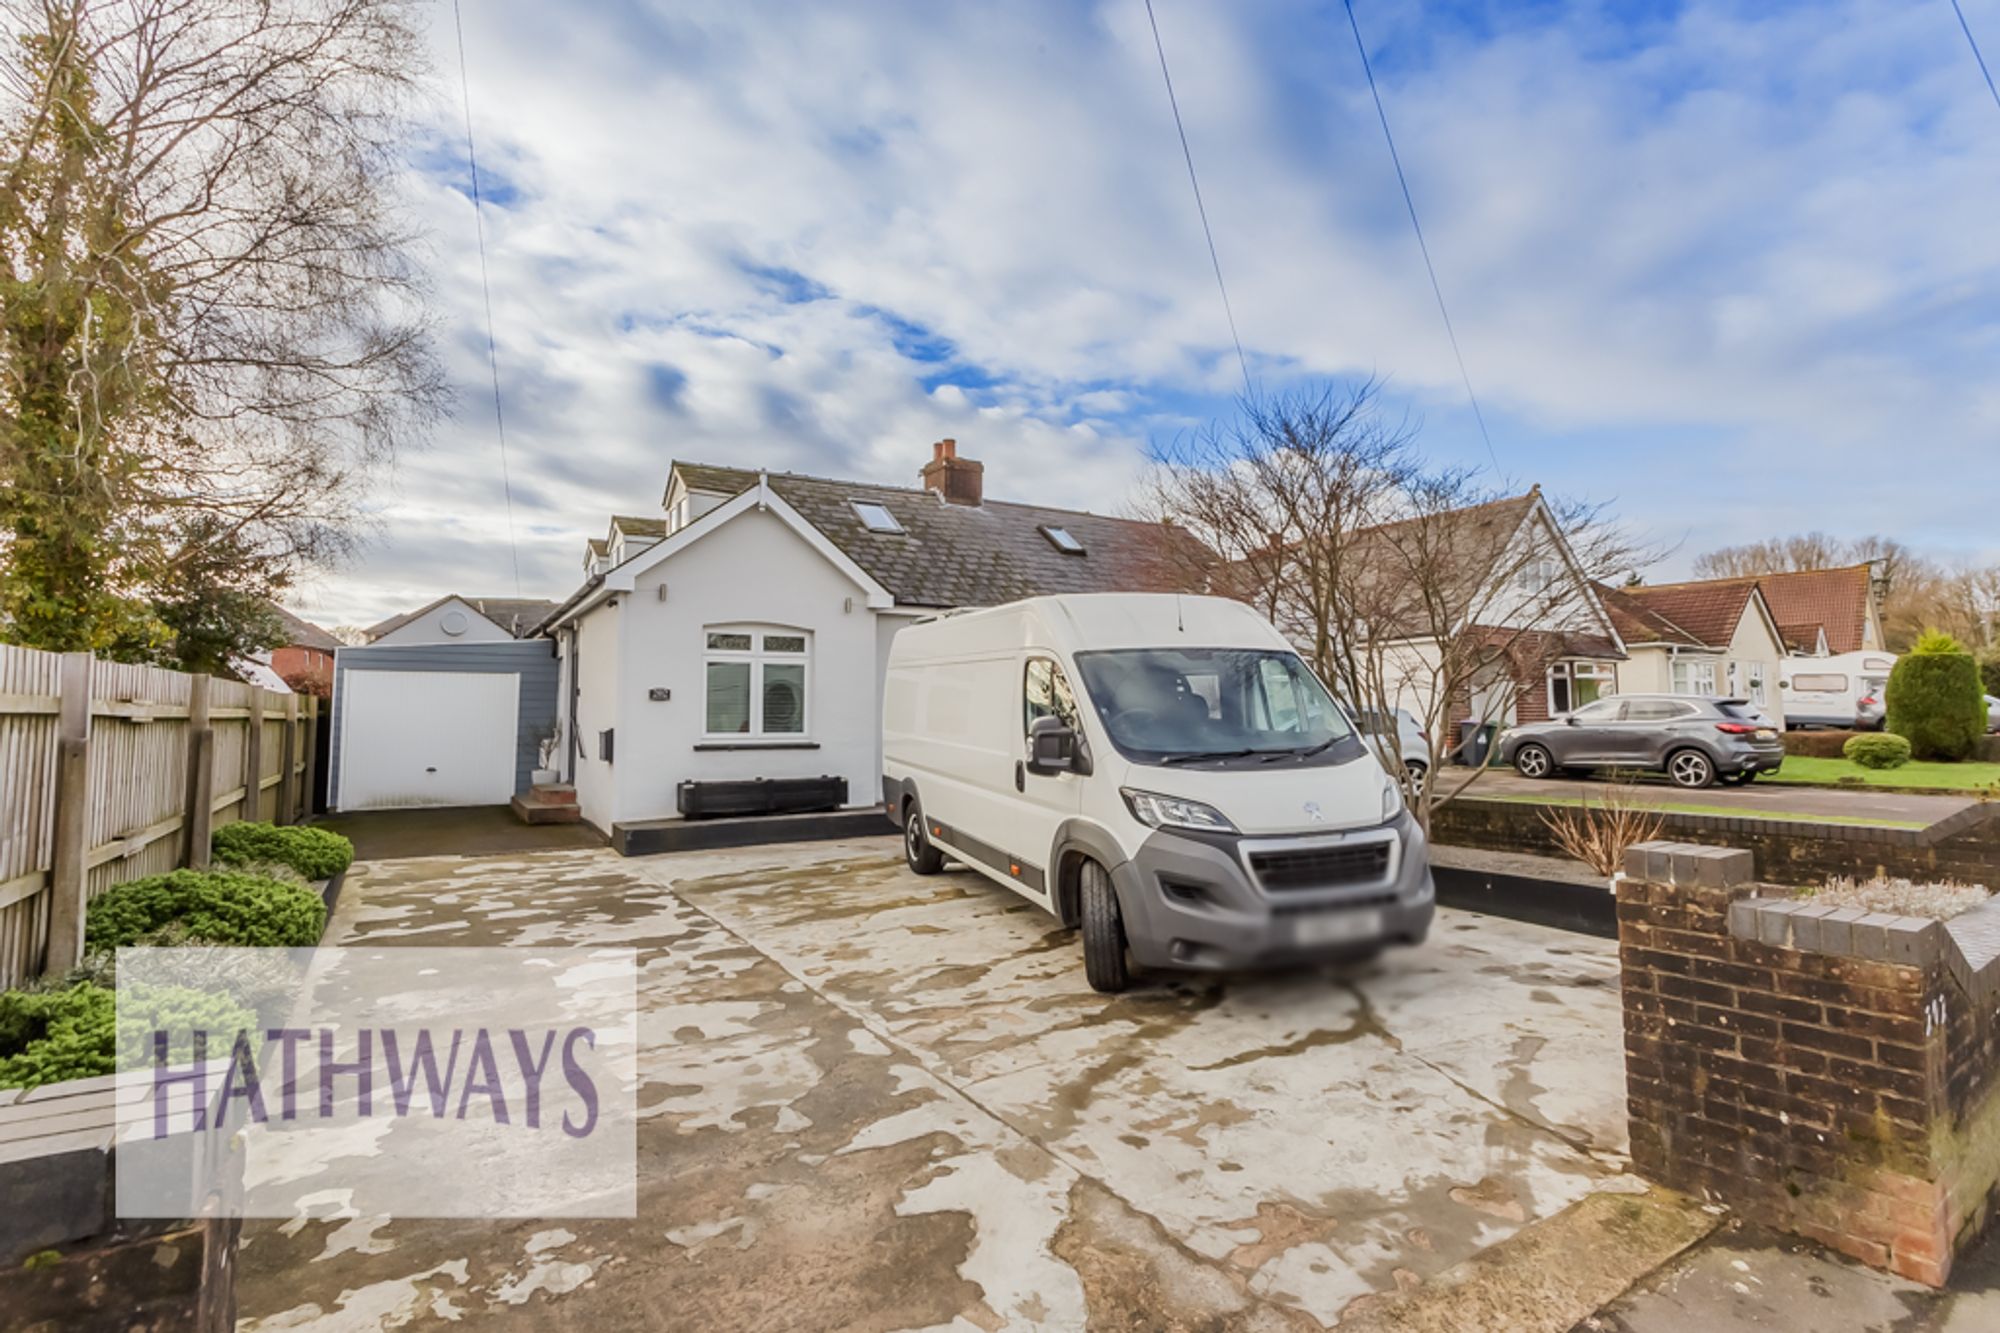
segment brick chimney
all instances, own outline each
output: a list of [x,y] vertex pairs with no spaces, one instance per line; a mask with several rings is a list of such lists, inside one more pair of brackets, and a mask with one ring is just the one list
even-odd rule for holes
[[920,477],[925,488],[937,492],[946,503],[979,507],[983,493],[983,466],[979,461],[959,458],[955,439],[948,438],[935,442],[933,459],[920,470]]

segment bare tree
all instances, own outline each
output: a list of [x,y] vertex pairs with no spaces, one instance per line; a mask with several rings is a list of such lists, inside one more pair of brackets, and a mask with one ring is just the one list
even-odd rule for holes
[[[1222,557],[1209,586],[1260,608],[1290,638],[1343,703],[1386,724],[1371,727],[1369,738],[1393,773],[1414,774],[1391,715],[1400,706],[1416,715],[1440,763],[1454,747],[1455,721],[1494,722],[1511,705],[1510,686],[1526,664],[1572,648],[1608,651],[1609,632],[1589,583],[1626,572],[1649,559],[1593,506],[1546,501],[1538,492],[1503,498],[1483,489],[1474,470],[1425,466],[1408,425],[1379,417],[1375,384],[1320,390],[1243,405],[1235,421],[1211,429],[1159,457],[1140,506],[1151,517],[1174,520]],[[1423,822],[1478,776],[1462,783],[1409,782],[1411,805]]]
[[413,0],[4,0],[11,40],[0,58],[0,247],[10,266],[0,407],[0,469],[15,500],[0,504],[0,535],[12,557],[0,582],[0,616],[15,637],[49,647],[110,647],[133,629],[121,613],[179,567],[230,549],[257,567],[266,590],[280,591],[298,568],[336,555],[352,537],[362,475],[425,428],[447,401],[411,253],[412,231],[396,211],[404,108],[425,71]]

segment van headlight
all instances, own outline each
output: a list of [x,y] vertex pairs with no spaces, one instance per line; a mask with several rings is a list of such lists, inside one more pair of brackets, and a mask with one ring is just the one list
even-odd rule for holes
[[1134,817],[1142,823],[1153,828],[1182,828],[1194,830],[1231,833],[1236,832],[1235,826],[1218,810],[1207,804],[1182,798],[1121,787],[1121,794]]
[[1405,803],[1402,788],[1393,778],[1385,784],[1382,795],[1381,818],[1384,823],[1392,820],[1404,810]]

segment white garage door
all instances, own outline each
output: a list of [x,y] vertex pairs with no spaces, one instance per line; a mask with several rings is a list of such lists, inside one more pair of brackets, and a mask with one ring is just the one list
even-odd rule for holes
[[344,810],[386,807],[491,805],[508,803],[515,791],[519,676],[507,673],[356,671],[344,671],[338,804]]

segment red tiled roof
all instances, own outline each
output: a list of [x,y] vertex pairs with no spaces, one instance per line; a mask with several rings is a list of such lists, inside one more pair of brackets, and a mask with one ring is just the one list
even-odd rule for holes
[[1807,652],[1814,646],[1820,629],[1824,629],[1830,653],[1861,651],[1871,590],[1871,566],[1865,563],[1843,568],[1805,571],[1760,576],[1757,581],[1788,645]]
[[1621,638],[1629,645],[1661,643],[1700,648],[1707,645],[1636,595],[1642,588],[1621,589],[1600,583],[1595,588]]
[[[1678,642],[1718,649],[1730,644],[1745,607],[1757,591],[1760,579],[1748,577],[1629,588],[1622,591],[1622,596],[1657,620],[1679,631],[1681,636],[1662,639],[1652,636],[1638,641]],[[1621,626],[1621,635],[1632,638]]]

